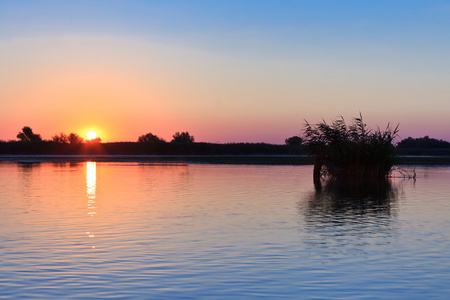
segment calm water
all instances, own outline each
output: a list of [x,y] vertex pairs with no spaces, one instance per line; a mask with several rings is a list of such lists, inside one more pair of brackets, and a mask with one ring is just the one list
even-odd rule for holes
[[448,299],[450,293],[450,167],[417,167],[417,181],[394,178],[389,185],[366,191],[323,188],[321,192],[316,192],[312,183],[312,166],[250,166],[183,164],[89,163],[0,163],[0,297],[71,298],[127,297],[160,299],[167,298],[321,298]]

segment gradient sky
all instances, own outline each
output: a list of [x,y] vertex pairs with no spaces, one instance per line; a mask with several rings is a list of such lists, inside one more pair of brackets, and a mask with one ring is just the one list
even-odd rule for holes
[[136,141],[139,135],[151,132],[169,141],[175,131],[189,131],[199,142],[256,142],[283,143],[286,138],[300,133],[305,119],[313,123],[334,118],[341,115],[348,121],[362,113],[369,126],[384,128],[388,122],[400,125],[400,138],[426,136],[450,140],[450,2],[425,0],[353,1],[263,1],[112,1],[0,1],[0,140],[13,140],[23,126],[30,126],[46,140],[58,132],[74,132],[85,138],[86,131],[95,130],[103,141]]

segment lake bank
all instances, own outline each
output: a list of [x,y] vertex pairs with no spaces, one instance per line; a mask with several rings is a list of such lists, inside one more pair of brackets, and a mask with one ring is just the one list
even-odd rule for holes
[[[310,165],[314,164],[314,158],[304,155],[0,155],[0,162],[21,162],[26,163],[53,162],[57,163],[62,162],[85,162],[89,161],[102,162],[132,162],[155,163],[198,163],[221,164],[239,164],[262,165]],[[450,165],[450,156],[399,156],[397,159],[397,165]]]

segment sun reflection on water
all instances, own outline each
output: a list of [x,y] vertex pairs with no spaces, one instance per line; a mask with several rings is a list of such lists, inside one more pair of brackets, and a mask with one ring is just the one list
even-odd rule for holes
[[[87,162],[86,167],[86,187],[88,203],[87,204],[87,212],[88,216],[92,217],[96,215],[97,214],[96,209],[95,198],[96,200],[96,162]],[[96,236],[91,232],[89,231],[85,233],[87,234],[89,238],[93,238]],[[96,246],[92,246],[93,249]]]
[[95,199],[96,197],[96,162],[87,162],[86,171],[86,182],[88,199]]

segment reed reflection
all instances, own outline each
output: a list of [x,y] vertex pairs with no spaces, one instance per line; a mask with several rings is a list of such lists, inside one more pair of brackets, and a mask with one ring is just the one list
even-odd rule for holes
[[21,180],[20,181],[20,190],[24,199],[28,199],[32,198],[33,192],[39,184],[33,178],[33,174],[42,167],[41,162],[18,162],[17,164]]
[[17,164],[20,169],[22,172],[22,173],[26,172],[30,172],[35,168],[41,167],[41,162],[18,162]]
[[[88,216],[92,217],[96,215],[97,214],[96,210],[96,206],[95,202],[96,198],[96,162],[87,162],[86,165],[86,189],[88,202],[87,205],[87,212]],[[90,231],[86,232],[89,238],[93,238],[96,236]],[[93,249],[96,246],[92,246]]]
[[397,215],[398,191],[389,180],[374,180],[376,181],[353,182],[328,181],[322,187],[306,195],[299,205],[300,213],[305,218],[307,232],[311,234],[311,240],[315,241],[324,247],[328,247],[330,243],[336,245],[353,241],[369,236],[374,237],[395,235],[395,228],[393,220]]

